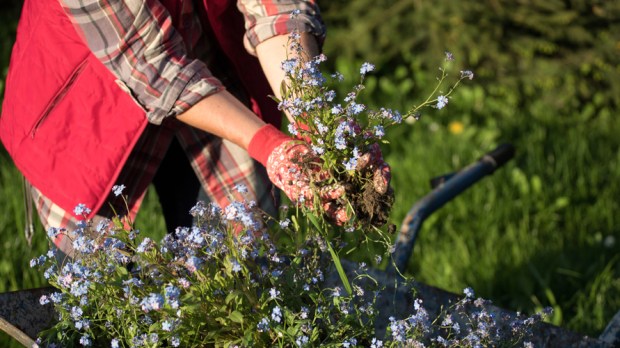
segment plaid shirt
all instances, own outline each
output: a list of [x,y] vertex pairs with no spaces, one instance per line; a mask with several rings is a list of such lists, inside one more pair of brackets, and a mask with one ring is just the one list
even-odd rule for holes
[[[150,123],[159,124],[166,118],[183,112],[206,96],[221,89],[222,85],[205,64],[208,56],[195,57],[201,53],[208,53],[209,49],[201,46],[208,43],[191,0],[181,0],[179,18],[171,18],[166,8],[157,0],[100,1],[96,0],[61,0],[64,9],[96,57],[112,71],[122,82],[127,91],[146,112]],[[239,0],[237,6],[244,16],[246,24],[246,39],[252,49],[259,43],[277,35],[287,34],[295,29],[312,33],[318,37],[325,36],[325,29],[319,15],[319,11],[313,0],[285,0],[275,2],[271,0]],[[298,9],[298,15],[290,15]]]
[[[128,1],[61,0],[63,7],[94,54],[120,80],[120,85],[145,111],[150,123],[134,148],[117,181],[128,188],[122,194],[127,197],[130,218],[135,218],[147,188],[151,182],[173,138],[177,139],[190,159],[191,164],[209,199],[224,207],[235,197],[234,186],[241,183],[250,189],[247,198],[255,200],[265,208],[273,202],[270,183],[263,170],[244,150],[229,142],[181,123],[174,118],[207,96],[225,88],[243,99],[235,85],[235,79],[218,70],[208,36],[203,30],[191,0],[182,0],[179,18],[171,18],[166,8],[158,0]],[[274,2],[265,0],[239,0],[238,7],[244,16],[246,24],[246,38],[251,50],[259,43],[274,36],[288,33],[295,29],[312,33],[320,38],[326,33],[314,1],[291,0]],[[37,210],[45,228],[60,227],[70,231],[75,228],[78,220],[74,214],[61,208],[44,195],[35,187],[29,186]],[[61,235],[53,242],[66,254],[71,255],[71,241]],[[110,193],[108,200],[117,211],[123,211],[124,202]],[[104,206],[97,214],[96,220],[112,214],[110,207]],[[290,16],[298,9],[299,15]]]

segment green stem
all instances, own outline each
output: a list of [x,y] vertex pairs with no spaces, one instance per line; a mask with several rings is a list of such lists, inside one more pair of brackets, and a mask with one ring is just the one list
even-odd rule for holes
[[352,294],[352,288],[346,275],[343,268],[338,255],[333,248],[330,241],[326,240],[327,245],[335,266],[337,270],[341,280],[349,296]]

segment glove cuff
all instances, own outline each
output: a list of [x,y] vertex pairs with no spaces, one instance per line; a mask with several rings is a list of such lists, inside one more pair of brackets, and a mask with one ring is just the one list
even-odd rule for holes
[[248,152],[250,156],[265,166],[267,166],[267,161],[270,155],[276,147],[287,141],[292,139],[280,131],[271,124],[267,124],[259,129],[252,138],[248,146]]

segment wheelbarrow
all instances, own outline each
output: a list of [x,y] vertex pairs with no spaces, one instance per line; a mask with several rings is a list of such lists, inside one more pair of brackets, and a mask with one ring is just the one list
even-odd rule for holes
[[[388,323],[388,317],[404,318],[414,312],[416,306],[412,293],[415,292],[417,299],[422,300],[427,311],[432,314],[436,314],[459,301],[462,296],[416,281],[401,284],[399,274],[404,273],[412,254],[416,238],[425,219],[448,202],[487,175],[491,174],[514,156],[514,149],[512,145],[505,144],[484,155],[476,162],[453,174],[445,175],[431,181],[432,191],[412,206],[402,224],[395,246],[392,264],[385,270],[371,270],[370,275],[380,284],[385,285],[385,289],[379,305],[382,309],[376,323]],[[41,296],[56,291],[52,286],[4,293],[0,294],[0,329],[25,346],[32,347],[38,334],[42,331],[54,325],[56,316],[52,306],[41,306],[38,301]],[[536,326],[529,340],[535,347],[550,347],[555,348],[574,347],[595,348],[620,347],[620,312],[618,312],[598,338],[588,337],[564,328],[545,323]],[[509,321],[519,315],[515,312],[484,302],[484,310],[502,320]],[[355,264],[342,260],[346,272],[352,275],[356,268]],[[325,279],[329,283],[339,283],[339,276],[334,272]],[[377,331],[381,332],[386,327],[377,326]]]

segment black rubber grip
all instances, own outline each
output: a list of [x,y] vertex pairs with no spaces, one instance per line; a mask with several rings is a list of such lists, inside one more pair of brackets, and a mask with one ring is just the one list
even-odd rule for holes
[[501,144],[495,149],[486,154],[483,158],[487,157],[491,157],[495,163],[495,170],[503,165],[508,161],[514,157],[515,153],[515,147],[511,144]]

